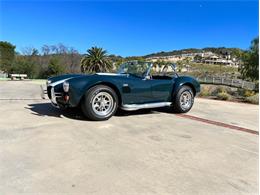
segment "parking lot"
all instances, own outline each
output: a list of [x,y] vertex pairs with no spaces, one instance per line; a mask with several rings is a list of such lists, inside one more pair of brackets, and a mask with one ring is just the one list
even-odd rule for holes
[[52,107],[49,101],[40,99],[40,82],[34,81],[0,81],[0,194],[125,194],[172,194],[219,194],[258,194],[258,105],[227,102],[196,98],[193,110],[185,115],[178,115],[170,113],[168,109],[147,110],[132,112],[120,112],[109,120],[102,122],[87,121],[78,110],[62,111]]

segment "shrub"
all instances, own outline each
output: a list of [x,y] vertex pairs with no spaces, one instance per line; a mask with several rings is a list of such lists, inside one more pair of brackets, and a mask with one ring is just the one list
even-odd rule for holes
[[255,95],[255,91],[243,89],[238,89],[238,95],[242,96],[243,97],[249,97]]
[[225,87],[221,86],[216,89],[217,94],[220,93],[227,93],[227,91]]
[[201,87],[201,92],[199,94],[200,97],[204,97],[212,95],[211,94],[210,87],[208,86],[205,86]]
[[227,91],[225,87],[221,86],[216,86],[212,92],[213,97],[214,96],[217,96],[217,94],[222,93],[227,93]]
[[244,92],[244,96],[247,97],[249,97],[255,95],[255,92],[254,91],[246,90]]
[[245,101],[253,104],[259,104],[259,94],[258,93],[252,96],[248,97],[245,98]]
[[217,99],[222,100],[230,100],[231,99],[231,95],[226,92],[219,92],[217,95]]
[[246,90],[242,89],[238,89],[237,92],[238,90],[238,95],[240,96],[244,96],[244,91]]

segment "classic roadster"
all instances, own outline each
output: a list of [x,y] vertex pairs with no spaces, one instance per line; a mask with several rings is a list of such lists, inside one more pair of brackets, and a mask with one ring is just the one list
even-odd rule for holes
[[118,108],[129,111],[148,108],[153,108],[169,106],[173,109],[174,112],[181,113],[189,112],[193,105],[195,96],[200,90],[200,83],[193,78],[186,76],[179,76],[176,72],[176,68],[174,64],[169,64],[161,66],[148,62],[131,61],[121,65],[120,70],[116,73],[99,73],[86,75],[82,74],[76,74],[64,75],[52,77],[47,80],[47,94],[53,105],[60,108],[75,107],[80,106],[85,116],[91,120],[106,120],[113,116]]

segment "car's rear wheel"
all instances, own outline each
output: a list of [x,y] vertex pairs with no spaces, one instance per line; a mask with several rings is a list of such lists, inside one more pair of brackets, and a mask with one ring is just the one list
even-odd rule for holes
[[177,113],[185,113],[189,111],[192,107],[194,102],[194,94],[192,88],[188,86],[185,85],[180,88],[173,101],[173,111]]
[[110,117],[114,115],[117,109],[118,105],[118,99],[117,95],[112,88],[109,87],[104,85],[98,85],[89,89],[86,93],[81,105],[82,110],[85,116],[91,120],[100,121],[109,119]]

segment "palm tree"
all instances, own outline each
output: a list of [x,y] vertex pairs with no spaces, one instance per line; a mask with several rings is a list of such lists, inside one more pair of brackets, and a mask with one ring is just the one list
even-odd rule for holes
[[88,73],[97,72],[107,72],[112,69],[112,64],[107,55],[107,51],[97,47],[92,47],[92,48],[87,50],[87,54],[81,59],[81,68],[82,72],[90,72]]

